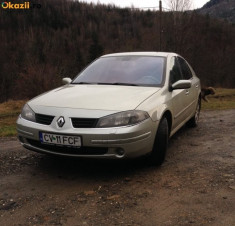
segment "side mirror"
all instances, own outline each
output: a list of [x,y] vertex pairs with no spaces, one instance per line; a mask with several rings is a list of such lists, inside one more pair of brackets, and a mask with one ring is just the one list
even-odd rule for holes
[[179,89],[189,89],[192,85],[191,81],[187,80],[180,80],[178,81],[173,84],[172,85],[172,90]]
[[62,81],[62,82],[64,85],[69,84],[72,82],[71,78],[65,77],[67,78],[63,78]]

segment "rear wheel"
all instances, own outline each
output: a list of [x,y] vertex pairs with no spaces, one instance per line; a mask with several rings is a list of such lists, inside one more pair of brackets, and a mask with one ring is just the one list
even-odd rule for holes
[[155,139],[155,140],[151,155],[150,156],[150,160],[151,164],[158,165],[160,165],[164,162],[167,149],[168,145],[169,134],[168,129],[168,122],[166,118],[164,117],[163,117],[160,122],[159,125]]
[[199,97],[198,102],[194,116],[187,122],[187,126],[192,127],[196,127],[198,124],[199,118],[201,107],[201,100]]

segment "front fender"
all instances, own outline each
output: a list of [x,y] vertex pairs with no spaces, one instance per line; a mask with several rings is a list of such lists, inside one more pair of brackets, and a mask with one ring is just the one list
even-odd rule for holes
[[160,121],[165,112],[169,110],[167,107],[168,106],[164,104],[162,105],[157,107],[157,108],[150,111],[149,110],[149,114],[152,120],[155,121]]

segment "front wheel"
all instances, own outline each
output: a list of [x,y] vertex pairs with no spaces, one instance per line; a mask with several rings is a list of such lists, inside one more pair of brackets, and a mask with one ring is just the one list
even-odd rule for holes
[[187,122],[187,126],[190,127],[196,127],[198,124],[199,118],[201,107],[201,100],[199,97],[195,113],[193,117]]
[[169,134],[168,129],[168,122],[166,118],[164,117],[163,117],[160,122],[158,128],[154,144],[151,155],[150,156],[150,160],[151,164],[157,165],[161,165],[164,162],[167,149],[168,145]]

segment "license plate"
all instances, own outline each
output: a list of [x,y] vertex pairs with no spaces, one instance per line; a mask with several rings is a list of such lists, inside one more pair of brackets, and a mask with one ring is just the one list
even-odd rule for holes
[[40,132],[39,135],[41,143],[53,144],[57,145],[72,146],[77,147],[81,147],[81,137],[77,136],[73,136],[61,135],[48,133]]

